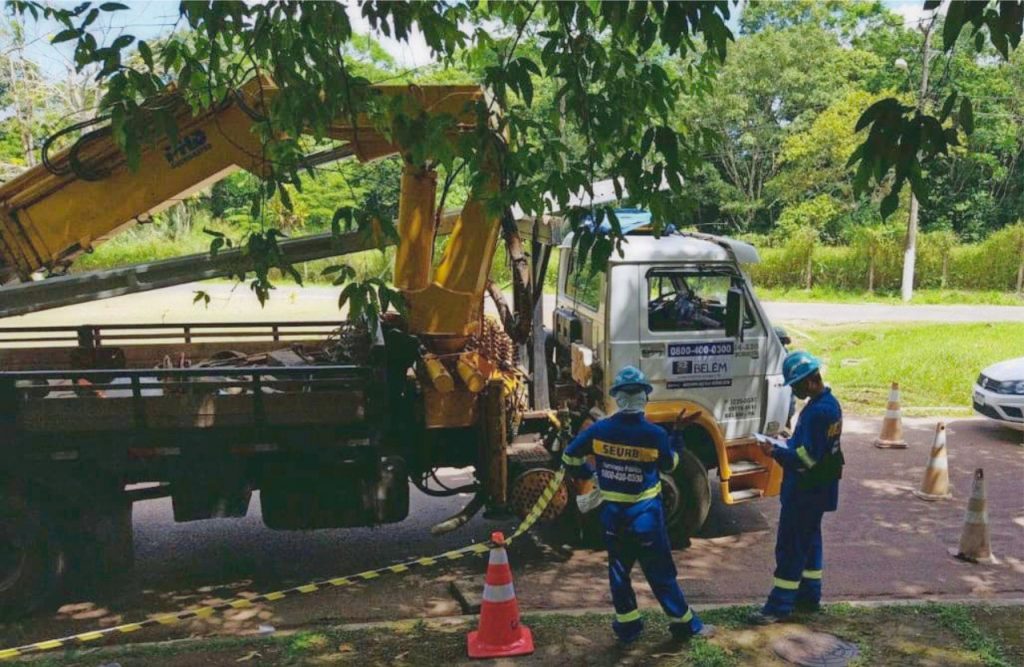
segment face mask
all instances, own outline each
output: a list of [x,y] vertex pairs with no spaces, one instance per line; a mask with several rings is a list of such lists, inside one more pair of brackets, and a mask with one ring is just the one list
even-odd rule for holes
[[628,412],[644,412],[647,401],[647,395],[644,391],[636,392],[629,392],[621,391],[616,394],[615,398],[617,405],[621,411]]

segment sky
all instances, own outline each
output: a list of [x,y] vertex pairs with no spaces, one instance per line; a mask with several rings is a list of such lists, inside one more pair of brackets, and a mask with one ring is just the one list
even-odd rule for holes
[[[178,0],[122,0],[130,9],[103,15],[97,23],[105,34],[107,41],[111,41],[121,34],[131,34],[141,39],[151,39],[170,32],[178,21]],[[30,17],[25,25],[27,55],[42,66],[50,78],[63,78],[67,67],[73,67],[72,55],[73,50],[69,43],[53,45],[48,40],[60,29],[54,22],[33,22]],[[420,32],[415,30],[409,42],[401,42],[378,33],[373,35],[393,57],[400,68],[411,69],[435,62]],[[924,15],[923,0],[885,0],[884,4],[903,16],[908,22],[918,22]],[[370,33],[370,27],[361,15],[355,2],[349,1],[348,14],[356,33]],[[79,3],[55,1],[56,6],[73,7]],[[739,13],[735,12],[730,23],[735,32]],[[0,52],[10,47],[7,39],[0,43]]]

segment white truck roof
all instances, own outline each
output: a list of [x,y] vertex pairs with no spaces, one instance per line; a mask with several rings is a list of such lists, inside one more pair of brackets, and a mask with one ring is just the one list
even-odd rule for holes
[[[726,237],[684,232],[675,232],[658,238],[648,234],[627,234],[622,244],[623,257],[613,250],[609,262],[613,264],[626,263],[707,262],[729,262],[734,259],[741,264],[752,264],[760,262],[757,250],[750,244]],[[574,234],[570,233],[562,239],[561,248],[571,248]]]

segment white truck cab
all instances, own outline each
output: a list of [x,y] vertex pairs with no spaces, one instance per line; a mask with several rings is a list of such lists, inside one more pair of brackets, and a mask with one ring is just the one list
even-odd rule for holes
[[630,363],[644,370],[654,388],[647,410],[647,417],[671,430],[681,410],[699,415],[684,432],[690,470],[676,480],[677,502],[696,506],[675,509],[689,515],[687,532],[696,532],[708,510],[700,498],[689,498],[695,485],[708,487],[707,470],[717,469],[722,502],[732,504],[777,494],[781,480],[780,466],[760,452],[752,437],[757,432],[776,434],[787,425],[792,403],[790,389],[784,386],[781,369],[787,340],[772,326],[756,296],[744,267],[760,260],[750,244],[722,237],[676,232],[656,238],[648,232],[649,213],[625,209],[617,213],[626,235],[621,255],[614,251],[605,272],[591,273],[589,267],[578,267],[571,234],[562,240],[554,325],[555,351],[555,400],[570,400],[596,417],[616,410],[608,393],[615,371]]

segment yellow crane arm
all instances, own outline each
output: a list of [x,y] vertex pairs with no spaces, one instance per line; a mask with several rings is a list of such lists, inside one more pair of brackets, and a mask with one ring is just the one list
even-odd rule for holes
[[[252,109],[260,110],[279,90],[263,76],[244,84],[234,100],[196,116],[173,92],[167,96],[178,121],[178,140],[173,145],[167,140],[142,148],[138,170],[131,171],[108,129],[92,133],[75,148],[51,158],[49,167],[41,165],[0,186],[0,284],[15,279],[28,280],[35,271],[65,268],[75,257],[125,229],[241,168],[262,177],[268,172],[263,147],[253,128]],[[410,306],[410,330],[414,333],[463,336],[473,332],[479,322],[484,287],[493,256],[499,224],[497,217],[486,215],[480,202],[472,199],[455,222],[446,252],[432,277],[436,175],[423,165],[407,164],[403,173],[399,223],[400,238],[395,270],[395,284],[404,291]],[[378,86],[379,94],[404,97],[408,111],[450,115],[456,119],[456,130],[474,127],[477,118],[468,104],[482,99],[483,92],[478,86]],[[340,118],[328,128],[328,136],[346,142],[361,162],[401,152],[367,118],[359,115],[356,119]]]

